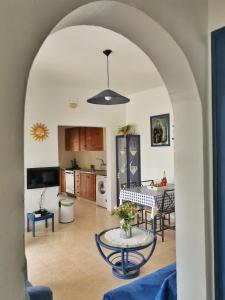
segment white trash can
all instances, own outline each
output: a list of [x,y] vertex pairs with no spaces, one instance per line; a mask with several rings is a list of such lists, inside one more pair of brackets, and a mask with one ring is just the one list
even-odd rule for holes
[[69,223],[74,221],[74,200],[70,200],[66,199],[67,200],[60,200],[59,203],[59,222],[62,223]]

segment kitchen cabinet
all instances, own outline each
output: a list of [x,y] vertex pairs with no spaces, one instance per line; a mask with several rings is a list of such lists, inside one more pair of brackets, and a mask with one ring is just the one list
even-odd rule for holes
[[80,144],[80,151],[82,151],[86,150],[86,128],[84,127],[80,127],[80,142],[79,140]]
[[87,127],[86,130],[86,150],[93,151],[99,151],[103,150],[103,128]]
[[72,128],[66,128],[65,131],[65,145],[66,151],[103,151],[104,149],[103,134],[103,128],[91,127],[76,127]]
[[62,169],[60,171],[60,191],[61,193],[65,193],[66,192],[65,179],[65,171],[66,170]]
[[75,171],[75,193],[76,197],[80,197],[80,173],[79,171]]
[[65,131],[65,145],[66,151],[79,151],[80,149],[80,129],[79,127],[75,127],[73,128],[66,128]]
[[96,175],[94,174],[86,173],[82,173],[81,171],[80,176],[80,196],[87,199],[94,201],[96,201]]

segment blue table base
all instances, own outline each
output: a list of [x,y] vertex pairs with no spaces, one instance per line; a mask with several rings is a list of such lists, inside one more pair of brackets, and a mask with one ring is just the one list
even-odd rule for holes
[[45,222],[45,228],[49,227],[48,226],[48,219],[51,219],[52,221],[52,232],[54,232],[54,213],[49,212],[49,213],[43,215],[39,217],[34,217],[36,216],[32,213],[27,213],[27,232],[31,231],[30,230],[30,220],[32,223],[32,234],[34,238],[35,236],[35,224],[36,222],[44,220]]
[[[117,268],[112,267],[112,274],[116,277],[122,279],[131,279],[137,277],[140,273],[140,269],[137,263],[130,261],[128,261],[126,262],[125,271],[122,270],[122,261],[117,261],[119,262],[115,263],[115,266],[119,267]],[[128,269],[133,268],[130,270]]]
[[[145,245],[141,246],[137,246],[132,248],[123,248],[106,244],[101,240],[101,236],[103,236],[108,230],[103,231],[99,234],[95,234],[95,238],[96,244],[100,254],[105,261],[111,266],[112,270],[112,274],[116,277],[122,279],[131,279],[137,277],[140,273],[140,268],[149,260],[153,253],[156,245],[157,238],[155,228],[156,219],[154,217],[154,223],[152,234],[153,232],[153,240],[149,243]],[[149,247],[149,254],[145,257],[140,251]],[[106,255],[102,249],[105,248],[112,251],[110,254]]]

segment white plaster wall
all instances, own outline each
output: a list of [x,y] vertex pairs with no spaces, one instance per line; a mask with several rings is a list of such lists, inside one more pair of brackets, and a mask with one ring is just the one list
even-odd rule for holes
[[[26,188],[26,169],[33,167],[46,167],[59,165],[58,143],[58,125],[73,126],[85,126],[106,127],[106,142],[108,169],[107,167],[108,179],[109,205],[108,209],[111,210],[115,205],[115,190],[116,186],[115,181],[115,142],[116,128],[125,123],[125,106],[116,106],[110,107],[91,105],[86,102],[88,96],[96,94],[97,90],[84,90],[76,88],[75,83],[73,84],[70,78],[59,78],[53,74],[50,75],[38,70],[34,67],[30,74],[27,91],[25,113],[25,134],[24,144],[25,172],[25,186]],[[37,209],[39,196],[41,195],[42,189],[28,190],[25,188],[25,213],[33,211]],[[37,122],[44,123],[49,129],[49,137],[42,142],[36,142],[30,134],[30,130],[32,125]],[[57,200],[58,187],[47,188],[44,206],[55,213],[57,222],[58,210],[58,198]],[[78,107],[74,109],[69,108],[68,103],[73,95],[78,103]]]
[[209,18],[208,27],[210,32],[219,28],[224,27],[225,23],[224,17],[225,11],[225,2],[222,0],[208,0],[209,8],[209,13],[208,11]]
[[[56,0],[45,0],[45,2],[1,0],[0,19],[1,36],[0,75],[0,127],[1,143],[0,154],[2,158],[0,162],[1,194],[1,203],[3,208],[0,212],[0,234],[1,238],[0,257],[0,283],[1,297],[6,300],[19,299],[24,299],[24,279],[23,268],[24,264],[23,219],[23,137],[23,109],[28,75],[34,57],[51,28],[64,16],[81,5],[92,1],[82,0],[70,0],[66,1]],[[170,33],[187,56],[194,74],[200,81],[198,85],[201,91],[202,103],[205,107],[207,100],[206,68],[207,64],[206,52],[207,44],[205,37],[207,29],[207,1],[185,0],[164,1],[146,0],[141,1],[135,0],[127,1],[120,1],[138,8],[157,21]],[[183,292],[179,299],[191,299],[188,294],[200,289],[205,296],[197,299],[212,299],[210,294],[206,295],[203,277],[195,278],[204,263],[195,261],[191,268],[193,262],[191,258],[193,254],[188,247],[186,254],[184,250],[185,261],[183,271],[186,275],[179,277],[186,278],[182,285],[179,281],[179,290],[183,288]],[[193,179],[199,178],[199,173],[193,172]],[[109,139],[108,146],[114,147],[113,140]],[[205,125],[204,130],[205,136],[208,136],[208,129]],[[204,111],[204,126],[208,116]],[[211,286],[210,273],[208,273],[209,280],[207,285]],[[184,109],[180,109],[181,118],[184,114]],[[110,20],[115,20],[115,16],[111,14]],[[195,113],[193,106],[193,111],[187,110],[187,113]],[[193,224],[197,230],[200,224]],[[204,261],[208,264],[212,257]],[[186,256],[190,257],[189,266]],[[187,239],[184,234],[180,238]],[[222,12],[218,6],[218,13]],[[197,108],[201,115],[201,109]],[[204,161],[208,162],[208,156]],[[182,180],[186,181],[183,175]],[[175,88],[179,88],[179,83]],[[195,195],[195,190],[191,193]],[[188,214],[190,210],[185,210]],[[152,44],[156,41],[151,40]],[[167,56],[170,57],[170,51]],[[199,154],[200,159],[203,156]],[[203,252],[203,260],[205,259]]]
[[[142,180],[155,179],[161,179],[163,175],[163,171],[165,171],[167,176],[168,182],[174,183],[174,143],[172,139],[174,134],[172,125],[174,125],[173,117],[172,104],[165,86],[160,86],[160,87],[130,95],[130,102],[127,106],[126,113],[126,117],[127,123],[136,125],[136,132],[141,135],[141,176]],[[164,114],[169,112],[170,116],[170,138],[171,146],[167,147],[151,147],[150,132],[150,116]]]

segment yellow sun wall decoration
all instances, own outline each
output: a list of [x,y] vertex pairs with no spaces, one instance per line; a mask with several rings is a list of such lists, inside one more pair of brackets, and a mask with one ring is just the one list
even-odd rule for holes
[[45,124],[39,123],[34,124],[31,128],[31,134],[33,138],[37,141],[43,141],[47,138],[49,134],[49,130]]

